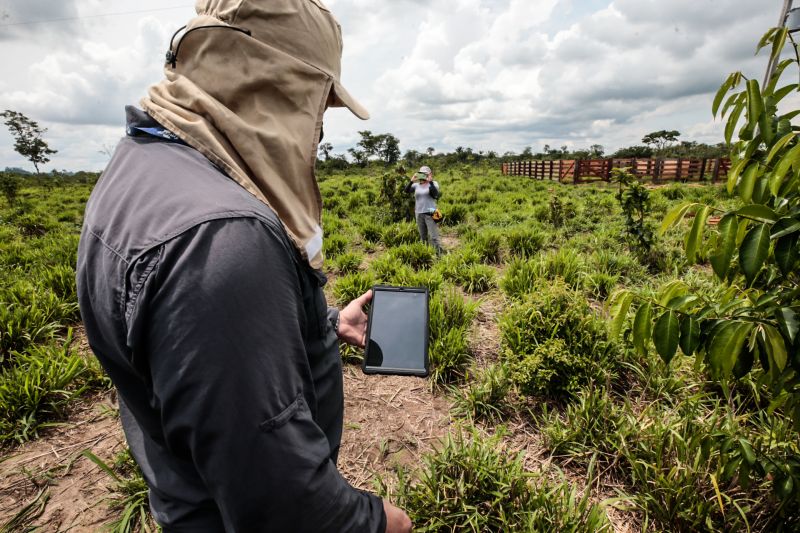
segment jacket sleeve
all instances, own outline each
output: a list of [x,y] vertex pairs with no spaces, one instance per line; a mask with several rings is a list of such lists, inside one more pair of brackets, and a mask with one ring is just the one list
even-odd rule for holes
[[412,192],[414,183],[413,182],[409,180],[407,184],[404,189],[404,193],[408,194],[408,193]]
[[437,183],[432,181],[429,186],[430,190],[430,194],[433,199],[438,199],[440,196],[440,192]]
[[160,410],[166,445],[172,454],[194,465],[219,509],[227,531],[385,531],[385,516],[380,498],[351,488],[331,460],[329,442],[312,415],[317,405],[309,405],[310,372],[304,344],[305,315],[292,250],[264,221],[245,218],[206,222],[162,246],[158,263],[139,299],[142,311],[149,314],[146,346],[154,401]]

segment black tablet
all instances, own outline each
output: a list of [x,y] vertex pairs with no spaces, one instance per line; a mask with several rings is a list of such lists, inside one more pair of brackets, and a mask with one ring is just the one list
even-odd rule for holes
[[363,368],[365,374],[391,374],[421,376],[428,376],[428,322],[429,318],[428,305],[429,296],[427,288],[418,288],[383,286],[375,286],[369,313],[366,347]]

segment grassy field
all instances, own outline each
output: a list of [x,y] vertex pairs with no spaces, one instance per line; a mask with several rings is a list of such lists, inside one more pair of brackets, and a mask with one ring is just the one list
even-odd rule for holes
[[[408,206],[386,204],[397,187],[392,174],[376,168],[353,174],[319,176],[325,209],[327,292],[330,304],[342,305],[376,283],[427,287],[431,290],[430,393],[445,399],[453,417],[446,434],[416,465],[388,460],[376,475],[375,488],[407,509],[418,531],[797,531],[800,518],[797,501],[776,491],[777,475],[758,466],[764,463],[785,464],[798,456],[798,435],[778,405],[774,407],[755,373],[724,389],[706,380],[701,367],[688,356],[666,368],[651,346],[637,352],[629,341],[630,322],[613,325],[623,335],[611,336],[607,299],[616,288],[627,287],[657,296],[658,289],[677,279],[703,292],[714,285],[702,251],[700,264],[688,268],[681,253],[682,228],[658,237],[649,252],[630,248],[615,188],[598,185],[573,186],[501,176],[495,169],[434,169],[442,190],[444,256],[438,259],[431,248],[419,243],[415,224],[400,219]],[[0,453],[5,457],[68,417],[76,399],[111,387],[94,361],[77,350],[72,329],[80,326],[74,287],[74,263],[83,206],[92,184],[63,180],[56,188],[26,183],[14,205],[0,202]],[[124,454],[111,462],[87,456],[108,471],[118,518],[135,529],[146,507],[135,465]],[[649,223],[656,226],[669,208],[691,198],[723,206],[731,202],[722,188],[674,184],[650,190]],[[535,439],[545,455],[534,460],[519,451],[524,439]],[[359,364],[361,351],[347,347],[341,352],[346,363]],[[37,506],[13,524],[35,523]]]

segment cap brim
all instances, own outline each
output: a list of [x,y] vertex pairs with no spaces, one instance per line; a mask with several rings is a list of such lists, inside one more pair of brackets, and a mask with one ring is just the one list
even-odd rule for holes
[[355,115],[362,120],[366,120],[370,118],[369,112],[338,82],[334,81],[333,89],[334,91],[334,99],[331,107],[346,107]]

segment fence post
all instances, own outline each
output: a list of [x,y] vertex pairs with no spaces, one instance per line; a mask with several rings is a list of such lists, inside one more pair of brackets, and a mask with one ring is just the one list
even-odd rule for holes
[[580,167],[580,162],[579,158],[574,160],[573,179],[573,184],[577,186],[580,182],[580,172],[579,165]]
[[663,166],[663,162],[664,161],[657,157],[654,163],[653,182],[656,183],[660,182],[662,168]]
[[716,183],[718,180],[720,172],[720,165],[721,161],[720,158],[716,158],[714,162],[714,164],[712,176],[712,183]]
[[706,169],[707,162],[707,158],[702,158],[701,165],[699,181],[703,181]]
[[675,180],[677,181],[681,181],[682,173],[682,158],[678,157],[677,159]]

